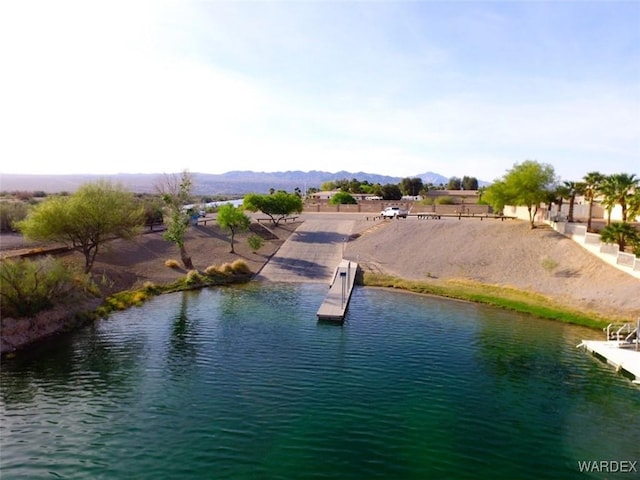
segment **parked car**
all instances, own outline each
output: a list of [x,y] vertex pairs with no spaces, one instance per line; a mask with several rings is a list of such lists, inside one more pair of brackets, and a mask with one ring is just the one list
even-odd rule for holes
[[388,207],[381,211],[380,215],[385,218],[407,218],[408,211],[395,206],[390,206],[392,207]]

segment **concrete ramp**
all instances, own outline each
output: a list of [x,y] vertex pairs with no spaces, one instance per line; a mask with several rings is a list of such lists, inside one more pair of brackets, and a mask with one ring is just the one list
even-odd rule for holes
[[305,283],[329,283],[334,275],[335,269],[342,259],[344,244],[352,232],[355,222],[351,220],[329,219],[316,219],[312,217],[305,220],[280,248],[263,268],[256,278],[263,281]]

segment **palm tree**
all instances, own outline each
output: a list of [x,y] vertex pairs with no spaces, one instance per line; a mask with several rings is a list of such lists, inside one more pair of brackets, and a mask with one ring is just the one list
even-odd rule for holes
[[558,206],[558,210],[557,215],[559,218],[562,214],[562,210],[563,200],[570,197],[571,193],[570,189],[566,185],[562,184],[563,185],[557,185],[555,189],[552,193],[552,197],[553,197],[552,201],[557,201]]
[[627,244],[634,244],[640,240],[640,232],[627,222],[614,222],[602,229],[601,236],[601,241],[608,243],[617,243],[621,252],[623,252]]
[[632,222],[636,217],[640,216],[640,188],[636,188],[634,194],[629,198],[628,205],[628,215]]
[[640,186],[640,179],[636,178],[635,174],[619,173],[621,174],[615,174],[611,176],[615,185],[615,193],[617,197],[616,201],[622,207],[622,222],[627,222],[627,215],[628,203],[635,192]]
[[599,172],[595,171],[586,174],[583,178],[585,187],[584,190],[585,198],[589,203],[589,207],[587,227],[587,231],[592,231],[591,225],[594,200],[598,193],[599,187],[605,176]]
[[574,220],[573,216],[575,201],[576,196],[580,194],[584,191],[584,186],[581,182],[565,181],[563,183],[567,189],[569,193],[569,209],[567,217],[567,222],[573,222]]
[[614,181],[613,176],[609,175],[604,177],[600,183],[598,188],[598,192],[603,195],[602,204],[605,208],[607,213],[607,226],[611,225],[611,215],[613,207],[617,204],[616,191],[616,186]]

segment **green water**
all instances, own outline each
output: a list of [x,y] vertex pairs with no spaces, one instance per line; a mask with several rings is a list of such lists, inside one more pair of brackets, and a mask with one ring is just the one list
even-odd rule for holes
[[595,460],[640,461],[640,388],[575,346],[584,338],[592,338],[599,333],[480,306],[389,291],[357,288],[344,326],[317,323],[315,313],[327,288],[322,285],[254,286],[172,294],[155,298],[143,307],[122,312],[74,334],[2,363],[1,373],[0,478],[197,479],[370,479],[474,478],[501,479],[633,478],[634,474],[581,474],[578,461]]

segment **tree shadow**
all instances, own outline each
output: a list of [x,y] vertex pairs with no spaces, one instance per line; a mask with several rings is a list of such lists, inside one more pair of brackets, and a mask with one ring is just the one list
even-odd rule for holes
[[568,268],[566,269],[560,270],[554,273],[555,278],[556,277],[565,278],[576,278],[581,276],[581,274],[579,270],[574,268]]
[[340,243],[345,242],[349,240],[349,235],[332,232],[299,232],[291,239],[294,241],[308,243],[318,243],[325,244]]
[[327,277],[334,271],[318,263],[292,257],[274,257],[269,262],[284,270],[290,271],[292,275],[308,277]]
[[192,228],[200,233],[204,235],[226,241],[229,241],[229,236],[221,232],[217,229],[213,228],[209,226],[209,227],[202,225],[196,225],[192,227]]

